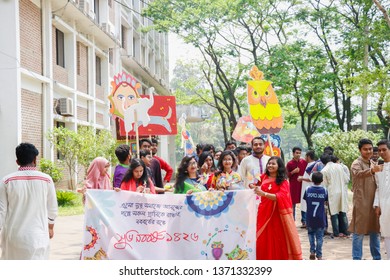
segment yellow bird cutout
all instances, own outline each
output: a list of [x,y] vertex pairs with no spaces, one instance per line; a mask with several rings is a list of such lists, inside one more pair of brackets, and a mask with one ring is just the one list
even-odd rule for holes
[[277,96],[272,86],[272,81],[263,80],[263,72],[259,71],[257,67],[253,66],[250,72],[250,76],[254,79],[247,82],[248,86],[247,92],[247,96],[249,107],[249,112],[253,123],[257,129],[262,134],[274,134],[279,132],[283,126],[283,119],[281,107],[279,105]]

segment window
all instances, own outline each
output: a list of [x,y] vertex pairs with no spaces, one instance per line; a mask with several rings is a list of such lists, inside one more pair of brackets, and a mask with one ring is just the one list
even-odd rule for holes
[[65,68],[65,61],[64,44],[64,33],[61,31],[57,29],[56,30],[56,64]]
[[101,22],[99,20],[99,13],[100,15],[99,11],[99,7],[100,9],[99,4],[99,0],[94,0],[94,7],[95,19],[97,22]]
[[97,56],[96,57],[96,83],[97,85],[101,85],[102,84],[101,73],[101,58]]
[[132,48],[132,54],[135,59],[136,56],[136,39],[137,38],[133,37]]
[[143,66],[147,66],[146,61],[147,63],[146,50],[145,46],[141,46],[141,57],[140,61]]
[[65,123],[63,122],[56,122],[56,127],[59,128],[65,128]]
[[153,58],[154,56],[152,52],[149,52],[148,57],[148,66],[153,73],[154,65],[153,66],[154,61]]
[[113,50],[111,47],[109,50],[109,63],[112,64],[113,64],[113,58],[114,60],[113,55],[114,55]]
[[126,43],[126,32],[127,34],[126,26],[125,28],[122,24],[121,27],[121,40],[122,48],[126,49],[127,48]]

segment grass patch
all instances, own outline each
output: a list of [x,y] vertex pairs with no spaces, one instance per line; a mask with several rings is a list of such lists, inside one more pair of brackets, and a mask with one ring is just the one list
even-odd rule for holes
[[57,199],[59,207],[58,208],[58,216],[65,216],[80,215],[84,214],[84,206],[82,202],[82,194],[68,191],[61,191],[57,190]]
[[65,216],[80,215],[84,214],[84,206],[82,205],[79,206],[63,206],[59,207],[58,211],[59,209],[58,215],[61,216]]

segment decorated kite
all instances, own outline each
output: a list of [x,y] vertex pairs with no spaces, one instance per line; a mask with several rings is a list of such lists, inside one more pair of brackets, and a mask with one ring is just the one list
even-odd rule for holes
[[[278,133],[283,128],[283,119],[281,107],[280,107],[277,96],[272,86],[272,82],[263,79],[264,75],[256,66],[253,66],[250,72],[250,76],[254,79],[247,82],[248,86],[247,91],[247,96],[250,116],[255,127],[262,134],[267,134],[268,143],[270,155],[275,155],[273,148],[277,142],[280,146],[280,141],[273,141],[270,135]],[[279,148],[279,146],[275,146],[275,147]],[[276,153],[280,153],[280,150]]]
[[232,134],[232,138],[236,140],[241,142],[250,143],[254,137],[260,136],[261,135],[258,131],[254,125],[250,116],[243,116],[238,119],[236,126]]
[[181,117],[179,119],[179,125],[181,128],[181,148],[185,150],[184,151],[185,156],[190,155],[196,155],[195,146],[195,145],[191,136],[190,132],[187,130],[186,125],[186,115],[184,112]]

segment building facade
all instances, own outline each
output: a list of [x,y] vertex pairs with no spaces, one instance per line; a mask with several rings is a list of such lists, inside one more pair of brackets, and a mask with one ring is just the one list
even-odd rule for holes
[[[63,126],[76,131],[81,126],[91,126],[97,129],[110,129],[113,133],[114,125],[109,112],[110,103],[107,98],[113,76],[123,71],[129,73],[141,83],[141,94],[151,87],[155,87],[155,92],[160,95],[170,95],[168,84],[169,79],[168,38],[167,34],[155,32],[142,33],[140,29],[151,24],[150,20],[141,16],[141,11],[149,1],[141,0],[18,0],[0,2],[0,83],[1,87],[0,100],[0,129],[3,133],[1,150],[0,177],[16,169],[15,156],[15,147],[21,142],[31,142],[40,150],[40,156],[54,161],[57,155],[45,136],[48,130],[58,126]],[[173,166],[174,136],[161,136],[160,155],[165,157]]]

